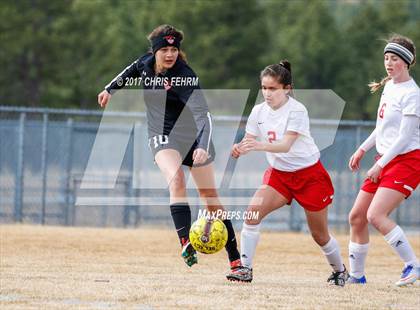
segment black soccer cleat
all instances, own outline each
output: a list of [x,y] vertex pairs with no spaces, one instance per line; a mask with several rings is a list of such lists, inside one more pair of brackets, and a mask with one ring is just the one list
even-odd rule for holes
[[181,255],[183,257],[184,261],[187,265],[187,266],[192,267],[193,265],[198,263],[197,254],[197,253],[189,241],[190,240],[185,240],[183,243]]
[[252,282],[253,276],[252,268],[244,267],[245,266],[241,266],[237,268],[232,268],[230,273],[226,276],[229,281],[238,282],[248,282],[248,283]]
[[327,281],[330,285],[334,285],[343,287],[349,277],[349,275],[347,271],[345,266],[344,265],[344,270],[340,272],[341,271],[337,272],[333,271],[329,278],[328,277]]

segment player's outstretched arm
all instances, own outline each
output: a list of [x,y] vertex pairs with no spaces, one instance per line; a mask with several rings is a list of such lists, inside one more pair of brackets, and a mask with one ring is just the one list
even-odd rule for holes
[[98,94],[98,104],[103,108],[107,105],[111,97],[111,94],[106,90],[104,90]]
[[143,68],[143,63],[139,60],[147,56],[147,54],[139,59],[135,61],[128,66],[121,72],[107,85],[106,85],[104,90],[98,94],[98,103],[103,109],[107,105],[111,97],[111,94],[117,90],[125,87],[125,81],[129,78],[139,77]]
[[291,131],[287,131],[286,133],[280,141],[271,143],[258,141],[254,138],[246,138],[241,142],[241,146],[245,152],[254,151],[262,151],[274,153],[285,153],[289,152],[294,142],[295,142],[299,135],[297,132]]
[[245,150],[242,146],[243,141],[247,139],[251,139],[255,140],[256,138],[257,137],[246,132],[245,136],[241,142],[233,145],[232,148],[231,152],[231,156],[235,158],[239,158],[242,155],[244,155],[250,151]]

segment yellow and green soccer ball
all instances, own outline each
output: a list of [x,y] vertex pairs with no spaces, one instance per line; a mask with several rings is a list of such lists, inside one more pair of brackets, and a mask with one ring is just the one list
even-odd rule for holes
[[201,217],[196,221],[192,224],[189,234],[189,238],[190,242],[196,251],[206,254],[211,254],[215,253],[219,251],[226,245],[228,237],[227,229],[225,225],[222,220],[218,219],[206,219],[205,217]]

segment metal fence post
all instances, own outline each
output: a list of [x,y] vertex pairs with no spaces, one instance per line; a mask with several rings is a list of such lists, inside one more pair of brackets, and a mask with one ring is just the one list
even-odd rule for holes
[[42,184],[42,205],[41,222],[43,226],[45,224],[46,206],[46,198],[47,176],[47,164],[48,156],[47,152],[48,142],[48,113],[44,113],[43,116],[42,139],[42,155],[41,162]]
[[[132,152],[129,153],[128,160],[128,179],[124,183],[125,190],[124,191],[126,197],[125,198],[128,202],[131,197],[134,197],[133,181],[134,175],[133,173],[134,169],[134,144],[135,130],[136,123],[135,123],[131,132],[128,145],[126,150],[132,149]],[[132,205],[129,202],[123,209],[123,215],[122,213],[124,227],[128,227],[130,223],[130,219],[133,212],[136,213],[136,206]]]
[[[357,125],[356,130],[356,145],[355,149],[357,149],[361,144],[361,126],[359,125]],[[358,169],[356,175],[356,180],[358,185],[359,185],[361,180],[360,169]]]
[[20,116],[19,125],[17,133],[18,137],[17,138],[18,143],[17,162],[16,170],[15,189],[15,207],[14,218],[15,222],[22,222],[23,214],[23,180],[24,174],[23,176],[24,162],[24,135],[25,125],[26,113],[21,113]]
[[[142,126],[142,121],[136,121],[134,126],[133,143],[133,159],[131,169],[132,169],[130,187],[131,193],[131,197],[141,197],[142,193],[141,183],[142,181],[140,168],[143,164],[145,156],[142,155],[149,150],[142,149],[147,145],[147,141],[144,141],[143,135],[141,134]],[[137,227],[142,219],[142,206],[139,202],[135,207],[135,221],[134,226]]]
[[66,155],[67,153],[65,172],[65,225],[74,224],[74,218],[70,219],[71,205],[73,201],[70,196],[72,192],[70,186],[71,180],[72,158],[72,154],[73,146],[72,148],[73,140],[73,119],[69,118],[67,121],[67,140],[68,142]]
[[302,230],[302,223],[299,212],[299,206],[293,201],[289,209],[290,210],[289,217],[289,229],[292,231],[298,232]]

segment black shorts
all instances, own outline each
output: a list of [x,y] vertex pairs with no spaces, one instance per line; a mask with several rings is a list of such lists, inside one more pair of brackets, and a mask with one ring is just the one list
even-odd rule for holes
[[198,147],[198,142],[193,140],[188,142],[181,139],[177,139],[176,136],[161,135],[157,135],[150,138],[148,145],[152,152],[154,158],[160,150],[168,149],[172,149],[178,151],[183,160],[181,164],[190,167],[198,167],[207,165],[215,160],[215,150],[212,141],[210,141],[209,150],[209,156],[205,163],[193,165],[193,154],[194,150]]

